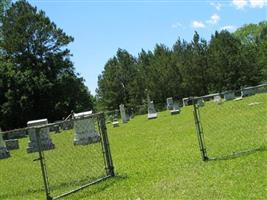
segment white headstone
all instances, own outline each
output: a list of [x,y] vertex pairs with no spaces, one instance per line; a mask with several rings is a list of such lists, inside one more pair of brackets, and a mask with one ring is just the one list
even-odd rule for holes
[[188,106],[189,98],[184,98],[182,99],[183,103],[183,107]]
[[157,113],[154,107],[153,101],[149,101],[151,102],[148,102],[148,119],[153,119],[157,118]]
[[0,127],[0,159],[6,158],[10,157],[10,154],[6,147],[5,140],[4,142],[3,137],[1,131],[2,131]]
[[74,114],[74,128],[75,132],[74,137],[74,144],[77,145],[85,145],[98,142],[100,141],[100,137],[95,128],[95,122],[93,118],[87,116],[89,116],[93,113],[90,111],[86,111],[88,112],[85,112]]
[[216,95],[215,97],[214,95],[214,102],[218,104],[222,104],[223,103],[222,99],[220,95]]
[[166,99],[167,103],[167,109],[169,110],[173,110],[173,105],[174,107],[173,103],[174,105],[173,98],[171,97]]
[[[44,127],[46,128],[41,128],[39,133],[40,143],[41,150],[47,150],[54,149],[55,147],[55,146],[52,142],[51,138],[49,136],[49,127]],[[29,139],[27,151],[28,153],[37,152],[39,151],[38,140],[37,142],[36,133],[36,129],[34,128],[28,130]],[[41,120],[28,121],[27,124],[28,127],[40,126],[48,124],[48,120],[46,119],[39,119]]]
[[122,103],[119,107],[122,121],[123,123],[127,123],[128,119],[129,120],[127,116],[126,117],[125,108],[123,104]]
[[174,115],[180,113],[180,108],[178,104],[176,103],[173,104],[173,109],[171,111],[171,115]]

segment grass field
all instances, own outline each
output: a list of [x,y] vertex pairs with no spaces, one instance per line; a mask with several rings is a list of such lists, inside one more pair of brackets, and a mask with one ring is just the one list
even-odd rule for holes
[[[179,115],[172,116],[167,111],[159,113],[156,120],[147,120],[145,115],[136,117],[127,124],[122,124],[117,128],[113,128],[108,123],[108,131],[116,176],[65,198],[70,200],[83,199],[267,199],[267,153],[266,149],[267,143],[267,96],[257,95],[239,102],[229,101],[219,107],[212,102],[208,103],[201,110],[203,123],[211,122],[207,125],[203,125],[205,136],[207,140],[208,153],[214,156],[227,154],[231,152],[261,146],[263,150],[233,159],[202,162],[197,141],[191,106],[185,107]],[[0,199],[14,199],[18,200],[39,199],[44,199],[44,193],[42,189],[42,181],[38,162],[31,161],[36,158],[36,154],[26,154],[27,139],[21,139],[20,144],[20,150],[11,151],[12,157],[8,159],[0,160]],[[99,152],[98,147],[90,146],[91,150],[83,149],[77,151],[77,156],[74,160],[64,159],[70,150],[65,150],[63,155],[56,157],[56,151],[62,152],[65,147],[64,142],[72,143],[71,131],[59,134],[53,135],[53,141],[56,145],[56,149],[45,153],[48,159],[48,168],[51,172],[53,179],[64,182],[64,173],[68,178],[83,177],[87,174],[98,176],[105,172],[101,169],[91,169],[90,164],[95,167],[95,163],[90,162],[90,152]],[[250,107],[247,105],[256,101],[260,101],[259,107]],[[62,185],[56,192],[65,191],[70,186]],[[102,162],[94,157],[92,162]],[[58,168],[55,159],[60,162]],[[74,176],[70,175],[74,168]],[[258,97],[262,100],[254,99]],[[208,111],[204,110],[209,107]]]

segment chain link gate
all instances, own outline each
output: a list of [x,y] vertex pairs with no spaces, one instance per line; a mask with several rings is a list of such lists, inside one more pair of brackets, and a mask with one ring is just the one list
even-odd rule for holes
[[197,137],[201,155],[203,161],[222,159],[229,159],[253,153],[259,151],[265,151],[267,148],[267,85],[251,87],[249,91],[240,90],[240,91],[231,92],[231,99],[228,93],[221,93],[215,96],[213,100],[203,102],[204,98],[200,97],[190,98],[193,105],[193,112],[195,123]]
[[[0,192],[0,197],[7,198],[15,194],[24,194],[30,195],[29,191],[37,192],[44,190],[40,185],[44,185],[45,194],[47,200],[58,199],[78,191],[84,188],[99,182],[115,175],[112,160],[106,126],[104,113],[99,113],[87,115],[77,116],[71,119],[50,124],[47,123],[25,128],[28,133],[29,143],[23,145],[24,149],[21,151],[26,151],[27,145],[27,152],[23,153],[27,166],[27,170],[20,170],[27,177],[24,182],[30,184],[21,186],[21,191],[10,191],[14,194]],[[13,172],[7,181],[11,181],[17,176],[22,177]],[[11,158],[15,162],[17,158],[12,155]],[[1,172],[0,176],[8,176]],[[4,162],[10,162],[8,157]],[[38,123],[46,120],[37,120]],[[29,164],[32,161],[37,164]]]

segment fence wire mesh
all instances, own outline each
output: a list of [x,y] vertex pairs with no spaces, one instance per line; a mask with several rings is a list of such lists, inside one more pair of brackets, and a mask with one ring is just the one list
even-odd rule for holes
[[[195,98],[194,101],[195,112],[196,112],[195,118],[200,148],[203,160],[214,159],[226,159],[236,157],[257,151],[266,150],[267,144],[267,86],[260,87],[252,88],[250,92],[244,93],[244,91],[237,91],[231,95],[231,99],[225,100],[230,96],[225,96],[225,94],[221,94],[213,98],[215,99],[204,103],[202,98]],[[235,95],[242,95],[236,98]]]
[[[32,127],[26,128],[28,132],[28,138],[20,139],[20,148],[11,152],[11,158],[1,160],[0,171],[1,180],[0,199],[12,199],[11,196],[21,196],[26,199],[40,199],[40,191],[41,192],[45,190],[46,199],[56,199],[65,196],[104,179],[114,175],[113,166],[106,129],[104,113],[90,115],[77,115],[71,120],[48,124],[46,120],[41,120],[35,121],[27,125]],[[39,194],[35,197],[34,192]],[[8,134],[12,134],[11,130]],[[26,197],[28,194],[30,197]]]

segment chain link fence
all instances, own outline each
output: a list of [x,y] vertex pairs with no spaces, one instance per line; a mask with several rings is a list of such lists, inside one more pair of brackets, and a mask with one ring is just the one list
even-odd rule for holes
[[220,93],[214,96],[214,99],[209,101],[204,101],[202,97],[192,98],[197,135],[201,154],[203,160],[222,159],[229,159],[252,153],[256,151],[266,150],[267,144],[267,85],[252,87],[248,90],[243,90],[231,92]]
[[[74,114],[73,118],[66,121],[57,122],[49,125],[46,120],[41,120],[28,122],[28,141],[24,140],[16,152],[11,152],[11,157],[6,159],[0,160],[1,164],[1,184],[6,188],[0,189],[0,199],[8,199],[14,196],[30,194],[31,198],[34,197],[34,193],[39,193],[45,189],[46,200],[56,199],[60,198],[80,190],[114,175],[114,171],[105,122],[105,117],[103,113],[98,114],[82,115]],[[12,134],[12,132],[4,133],[5,134]],[[19,155],[24,157],[17,157]]]

